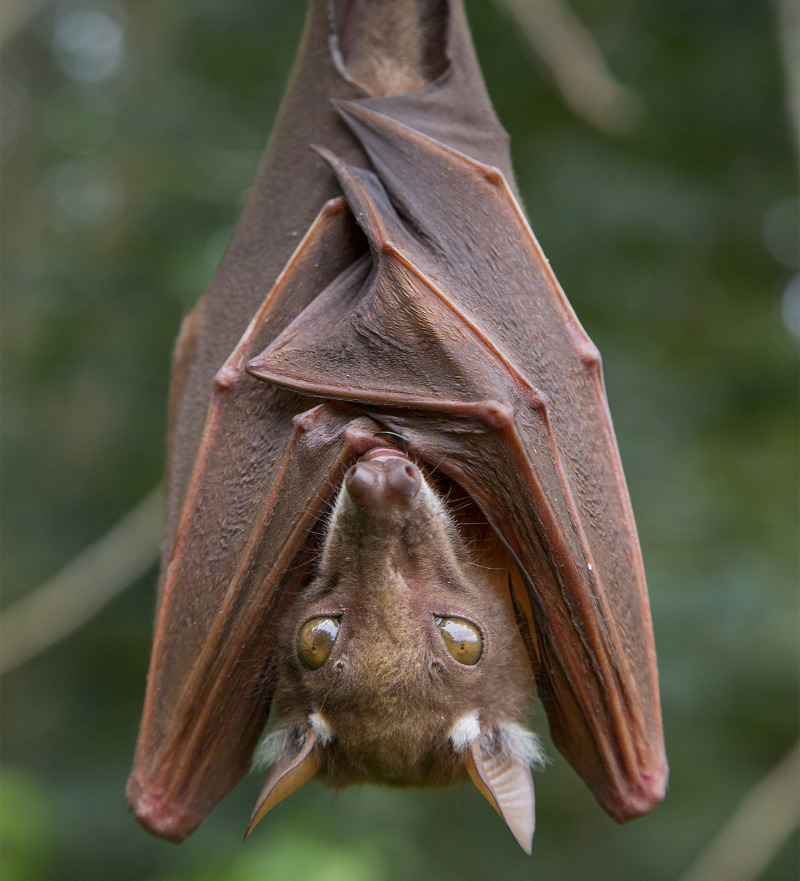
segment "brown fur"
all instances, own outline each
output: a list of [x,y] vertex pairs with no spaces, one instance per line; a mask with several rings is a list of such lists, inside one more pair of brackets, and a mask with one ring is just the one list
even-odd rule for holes
[[346,65],[350,77],[371,95],[387,95],[415,91],[423,88],[427,81],[425,58],[425,45],[428,35],[423,27],[422,10],[416,0],[363,0],[350,5],[348,26],[352,36],[346,54]]

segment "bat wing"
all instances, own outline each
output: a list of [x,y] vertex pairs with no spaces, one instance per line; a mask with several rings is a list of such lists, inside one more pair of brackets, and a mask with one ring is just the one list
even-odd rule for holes
[[410,451],[460,484],[479,504],[515,559],[536,624],[536,645],[532,659],[556,743],[614,818],[623,820],[645,813],[663,797],[666,778],[654,649],[644,575],[634,522],[604,393],[599,354],[576,319],[501,172],[421,134],[359,102],[341,102],[338,109],[371,160],[374,172],[350,166],[327,153],[354,215],[369,241],[371,259],[358,274],[346,269],[248,367],[250,373],[284,389],[355,404],[379,424],[406,437]]
[[[157,834],[179,841],[186,837],[246,771],[269,708],[272,686],[269,675],[274,628],[307,569],[309,536],[317,517],[347,466],[373,444],[376,427],[350,406],[324,403],[258,382],[244,372],[247,360],[275,337],[340,269],[357,277],[365,271],[364,240],[342,198],[327,202],[230,357],[217,373],[201,442],[163,584],[148,681],[148,692],[128,794],[132,808],[142,823]],[[191,341],[191,319],[176,357],[178,368]]]
[[170,395],[167,481],[168,497],[157,618],[145,705],[128,792],[133,813],[154,833],[178,841],[190,833],[245,772],[270,700],[271,630],[307,568],[309,529],[352,459],[374,442],[376,427],[359,411],[260,383],[244,372],[245,362],[272,342],[318,293],[337,280],[346,287],[371,270],[366,240],[342,198],[336,176],[307,146],[316,138],[352,163],[365,162],[365,153],[328,99],[359,98],[440,139],[510,171],[507,141],[487,99],[460,0],[432,4],[445,22],[444,42],[428,87],[416,93],[366,98],[366,91],[349,76],[329,17],[334,6],[359,20],[362,6],[312,0],[304,36],[269,146],[241,218],[210,288],[184,323],[175,354]]

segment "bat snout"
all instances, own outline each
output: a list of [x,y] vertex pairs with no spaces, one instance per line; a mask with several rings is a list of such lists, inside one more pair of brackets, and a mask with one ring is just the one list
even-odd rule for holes
[[419,492],[422,482],[420,470],[402,454],[392,450],[375,449],[371,451],[348,470],[345,476],[344,484],[349,495],[353,500],[379,510],[403,508],[415,498]]

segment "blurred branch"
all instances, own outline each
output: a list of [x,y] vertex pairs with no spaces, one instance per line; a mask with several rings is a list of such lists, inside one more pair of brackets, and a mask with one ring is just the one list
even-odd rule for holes
[[0,676],[28,661],[57,642],[79,629],[109,602],[148,571],[157,560],[161,538],[163,495],[160,485],[151,492],[104,536],[81,553],[51,580],[19,599],[0,615]]
[[800,823],[800,741],[798,741],[776,767],[748,792],[735,813],[680,881],[754,881],[770,863],[788,837]]
[[529,41],[551,72],[557,85],[570,107],[585,121],[610,134],[622,134],[633,129],[641,117],[641,101],[633,90],[617,81],[610,72],[595,38],[563,0],[496,0],[497,5],[504,8],[516,21]]

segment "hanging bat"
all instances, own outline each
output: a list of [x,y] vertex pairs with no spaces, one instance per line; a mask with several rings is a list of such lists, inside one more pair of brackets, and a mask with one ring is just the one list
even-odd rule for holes
[[638,540],[603,387],[599,354],[577,320],[520,210],[505,136],[486,96],[460,0],[316,0],[270,146],[236,232],[211,286],[182,327],[173,365],[168,448],[168,508],[159,602],[145,706],[128,794],[136,817],[154,834],[179,842],[191,833],[248,769],[271,707],[274,723],[259,752],[270,769],[249,828],[275,804],[315,776],[336,787],[368,781],[402,785],[441,785],[469,776],[529,852],[535,823],[531,767],[541,752],[526,724],[534,683],[546,710],[554,742],[614,818],[623,821],[647,812],[664,796],[666,774],[652,633]]

